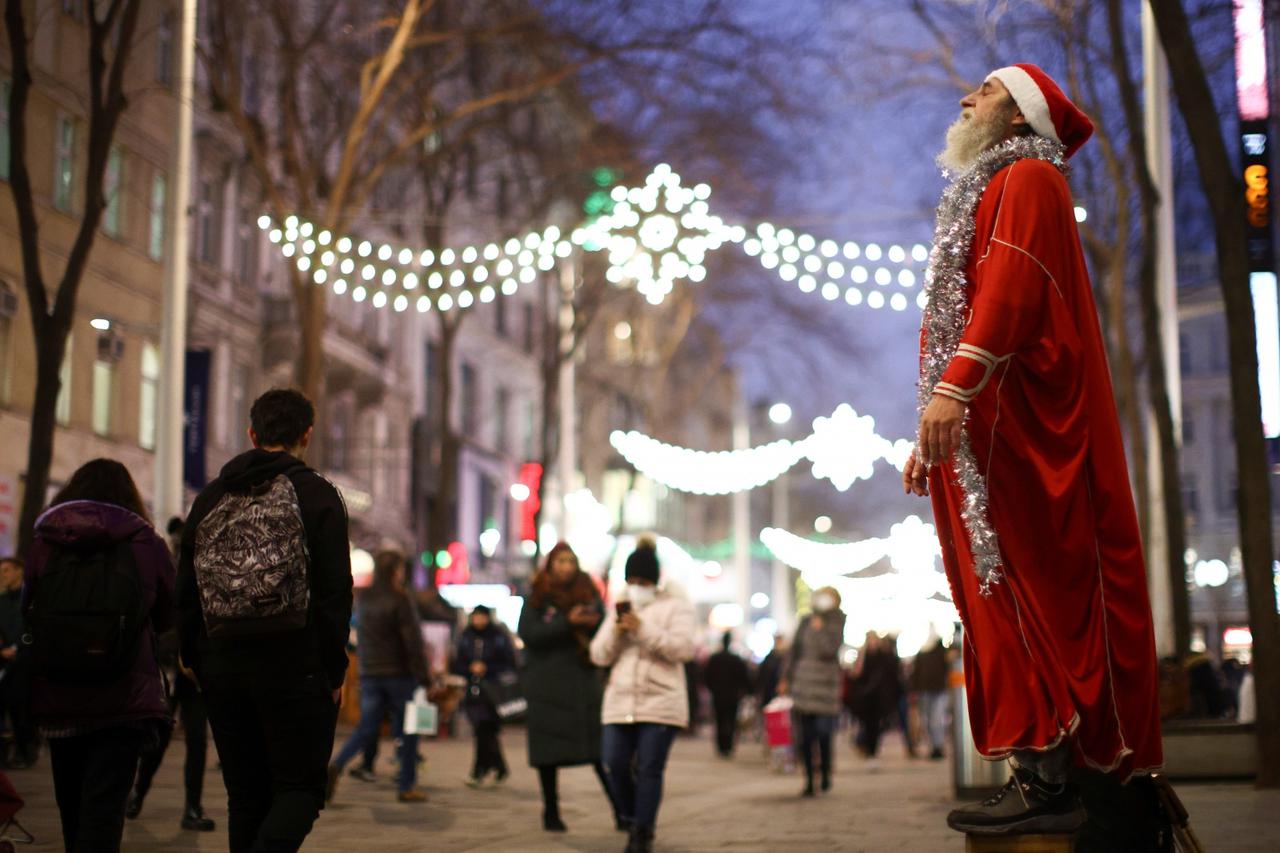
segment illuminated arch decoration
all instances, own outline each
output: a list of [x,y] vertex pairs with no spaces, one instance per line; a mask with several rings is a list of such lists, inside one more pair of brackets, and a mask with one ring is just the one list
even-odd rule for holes
[[811,461],[813,476],[830,480],[837,489],[845,492],[855,481],[872,478],[876,461],[885,460],[901,471],[912,451],[912,443],[904,439],[890,441],[876,434],[873,417],[859,415],[847,404],[840,404],[831,416],[815,418],[811,435],[798,441],[782,440],[744,450],[711,452],[694,450],[664,443],[642,433],[616,431],[610,435],[610,443],[636,470],[655,482],[677,490],[696,494],[719,495],[737,493],[766,485],[805,459]]
[[608,252],[607,280],[619,287],[632,286],[652,304],[660,304],[678,280],[697,284],[705,279],[707,255],[728,245],[736,245],[785,282],[794,282],[801,291],[853,305],[904,311],[913,300],[923,306],[922,280],[930,249],[923,245],[882,247],[878,244],[839,243],[765,222],[750,228],[725,222],[710,209],[711,186],[702,183],[686,188],[671,167],[660,163],[639,187],[615,187],[612,191],[613,210],[565,235],[555,226],[498,241],[436,251],[335,234],[292,215],[279,222],[264,214],[257,223],[289,261],[316,284],[355,301],[397,311],[464,310],[516,292],[579,251]]

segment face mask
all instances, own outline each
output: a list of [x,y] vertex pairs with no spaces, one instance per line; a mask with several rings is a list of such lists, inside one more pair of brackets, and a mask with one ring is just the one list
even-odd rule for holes
[[813,603],[815,610],[822,612],[828,612],[834,609],[836,605],[834,597],[829,594],[821,594],[814,597]]
[[657,591],[655,587],[649,587],[637,585],[630,585],[628,589],[628,596],[634,608],[641,609],[652,603],[656,598]]

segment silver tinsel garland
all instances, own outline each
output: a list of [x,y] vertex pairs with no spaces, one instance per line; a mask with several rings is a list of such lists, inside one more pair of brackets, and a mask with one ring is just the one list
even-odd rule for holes
[[[924,348],[921,355],[918,408],[922,415],[937,384],[954,357],[968,322],[969,305],[966,296],[966,267],[975,234],[975,210],[994,174],[1018,160],[1032,158],[1050,162],[1065,174],[1067,169],[1064,146],[1041,136],[1014,137],[984,152],[969,169],[955,178],[945,191],[938,206],[933,246],[924,280],[926,299],[922,322]],[[1000,581],[1002,562],[996,533],[990,521],[987,485],[969,442],[967,418],[959,446],[954,453],[954,471],[963,494],[961,515],[967,532],[976,575],[980,581],[980,593],[989,596],[991,585]]]

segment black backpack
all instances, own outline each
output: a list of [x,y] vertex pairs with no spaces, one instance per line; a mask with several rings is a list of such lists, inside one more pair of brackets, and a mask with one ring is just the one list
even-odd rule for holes
[[135,664],[148,618],[145,595],[130,542],[124,541],[97,550],[55,545],[25,613],[26,631],[22,640],[30,649],[34,674],[59,683],[88,685],[110,683],[127,674]]
[[288,475],[281,474],[245,492],[227,492],[198,525],[195,536],[194,568],[207,634],[212,638],[261,635],[300,629],[307,625],[310,600],[309,559],[306,534],[296,491]]

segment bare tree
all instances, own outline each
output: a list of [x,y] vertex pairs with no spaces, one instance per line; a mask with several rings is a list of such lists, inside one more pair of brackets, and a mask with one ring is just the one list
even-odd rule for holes
[[89,116],[82,204],[77,232],[60,279],[52,289],[41,265],[40,227],[28,162],[28,111],[33,84],[30,52],[32,34],[24,0],[7,0],[4,17],[13,80],[9,104],[10,185],[18,219],[24,281],[36,347],[36,386],[31,418],[26,480],[19,524],[18,552],[25,554],[31,542],[34,524],[44,504],[54,446],[57,401],[61,387],[60,372],[75,311],[78,293],[106,205],[104,186],[107,163],[121,115],[128,106],[124,82],[134,42],[141,0],[115,0],[85,4],[88,55],[86,89]]
[[1234,436],[1239,489],[1238,502],[1239,531],[1253,645],[1253,669],[1259,697],[1257,731],[1260,758],[1257,782],[1260,787],[1280,787],[1280,621],[1276,613],[1269,463],[1262,428],[1254,311],[1251,299],[1243,185],[1234,171],[1206,72],[1192,34],[1186,8],[1180,0],[1149,0],[1169,68],[1173,89],[1188,130],[1215,227],[1218,273],[1229,335],[1228,348]]

